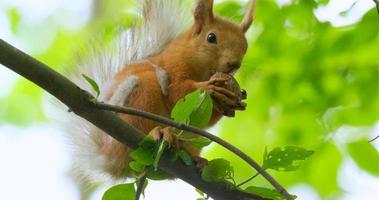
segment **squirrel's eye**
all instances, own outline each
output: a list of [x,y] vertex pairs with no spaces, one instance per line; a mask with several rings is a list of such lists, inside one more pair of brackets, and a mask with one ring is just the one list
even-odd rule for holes
[[217,38],[215,34],[214,33],[210,33],[207,37],[207,41],[210,43],[215,44],[217,44]]

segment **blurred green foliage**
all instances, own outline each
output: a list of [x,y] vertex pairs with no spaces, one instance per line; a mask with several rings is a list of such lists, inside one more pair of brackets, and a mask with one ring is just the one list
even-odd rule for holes
[[355,142],[348,144],[348,151],[352,158],[356,161],[357,165],[366,171],[374,175],[379,176],[379,167],[378,169],[379,163],[379,156],[378,152],[373,145],[369,143],[366,141],[357,141],[359,142]]
[[[243,66],[237,75],[241,86],[248,91],[248,110],[238,113],[234,119],[225,119],[221,129],[221,136],[260,161],[266,146],[271,149],[280,146],[294,145],[314,150],[314,154],[298,171],[285,173],[277,172],[271,173],[287,186],[303,183],[309,184],[324,198],[340,194],[337,178],[339,168],[344,158],[349,155],[355,160],[358,166],[374,175],[378,176],[378,169],[371,166],[369,155],[378,158],[378,152],[365,142],[348,143],[337,146],[331,138],[339,127],[344,125],[355,126],[372,126],[379,118],[379,61],[378,52],[379,40],[378,15],[376,10],[371,8],[358,23],[342,27],[333,27],[330,23],[318,21],[313,12],[321,4],[327,4],[329,0],[294,0],[287,4],[280,6],[273,0],[258,1],[253,30],[247,33],[250,47],[244,61]],[[35,57],[58,70],[62,70],[63,66],[71,66],[77,56],[74,51],[84,48],[94,38],[107,42],[114,37],[119,29],[130,26],[135,16],[135,1],[116,0],[112,1],[95,0],[92,19],[81,29],[68,31],[58,26],[52,26],[57,35],[49,48],[43,54],[34,54]],[[27,125],[33,122],[47,120],[42,111],[43,91],[24,79],[19,79],[11,93],[4,97],[0,97],[0,123],[8,122],[20,125]],[[222,148],[215,145],[204,154],[210,159],[222,157],[232,162],[235,170],[236,182],[242,181],[254,174],[249,167],[236,157]],[[246,6],[237,1],[228,0],[216,5],[215,11],[221,15],[239,21],[242,17]],[[19,30],[23,28],[19,22],[22,15],[15,7],[7,11],[12,31],[17,36]],[[255,185],[268,185],[263,179],[259,178],[251,182]],[[51,23],[47,18],[43,23]],[[361,153],[360,148],[369,154]]]
[[[270,148],[287,145],[295,145],[315,150],[315,154],[311,157],[299,171],[292,173],[273,173],[275,177],[279,177],[279,181],[289,185],[300,183],[306,183],[312,185],[323,197],[332,196],[339,192],[337,181],[337,175],[342,159],[346,154],[327,138],[342,125],[361,126],[373,125],[379,118],[379,59],[375,50],[379,45],[378,15],[375,9],[370,10],[358,23],[344,27],[334,27],[328,22],[323,23],[318,21],[313,12],[319,5],[314,1],[294,1],[290,4],[281,7],[273,1],[258,1],[256,12],[256,20],[253,30],[250,34],[250,47],[243,65],[238,75],[242,87],[248,91],[248,111],[238,113],[235,119],[226,119],[220,135],[240,147],[256,158],[260,158],[266,145]],[[205,154],[210,157],[235,157],[220,147],[215,147]],[[240,165],[235,170],[238,177],[246,177],[252,175],[247,166]],[[234,158],[234,163],[241,163],[239,159]]]

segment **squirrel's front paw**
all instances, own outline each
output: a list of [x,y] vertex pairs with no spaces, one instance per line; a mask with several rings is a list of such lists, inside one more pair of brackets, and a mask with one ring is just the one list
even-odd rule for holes
[[149,132],[149,136],[150,135],[157,141],[162,139],[166,141],[168,143],[169,147],[180,148],[180,142],[176,135],[174,133],[171,127],[168,127],[164,128],[157,126],[159,127],[156,127]]
[[242,100],[246,99],[247,94],[246,91],[241,90],[237,82],[234,77],[228,74],[222,73],[217,73],[213,75],[209,81],[205,82],[203,89],[209,92],[213,99],[214,103],[214,107],[217,112],[221,113],[226,116],[233,117],[236,110],[246,110],[246,103],[242,102]]

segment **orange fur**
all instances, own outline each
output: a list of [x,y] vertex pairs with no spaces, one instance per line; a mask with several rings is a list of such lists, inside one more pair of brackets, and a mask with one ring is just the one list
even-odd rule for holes
[[[155,56],[148,58],[148,61],[143,61],[126,66],[115,76],[113,84],[107,95],[111,97],[115,89],[120,84],[130,75],[134,75],[138,77],[140,81],[127,102],[123,106],[131,107],[163,116],[168,117],[171,110],[177,101],[189,93],[199,88],[203,88],[212,75],[216,72],[222,72],[229,73],[237,69],[240,65],[247,49],[247,42],[244,35],[244,31],[239,25],[213,15],[212,9],[213,1],[207,0],[198,0],[197,6],[194,13],[195,21],[194,25],[188,30],[171,42],[164,51]],[[117,160],[125,165],[127,156],[129,149],[118,142],[112,141],[112,143],[105,144],[102,153]],[[142,131],[147,135],[155,126],[163,126],[158,123],[143,118],[120,114],[121,118]],[[157,79],[155,68],[151,63],[163,68],[168,74],[170,83],[167,97],[162,94],[161,87]],[[210,32],[217,34],[217,44],[211,44],[207,42],[207,37]],[[210,125],[215,124],[222,116],[219,112],[214,111]],[[194,155],[198,155],[199,151],[186,145],[184,147]],[[111,168],[111,173],[118,174],[121,172]]]

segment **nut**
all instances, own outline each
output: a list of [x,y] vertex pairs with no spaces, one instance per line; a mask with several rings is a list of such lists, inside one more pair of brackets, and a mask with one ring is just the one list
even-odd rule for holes
[[236,94],[238,98],[238,102],[242,102],[241,101],[246,99],[247,98],[247,94],[245,90],[241,90],[241,89],[237,81],[232,75],[225,73],[217,72],[211,77],[211,81],[213,79],[226,79],[226,82],[225,80],[224,85],[218,85],[216,86],[221,86],[231,91],[235,94]]

